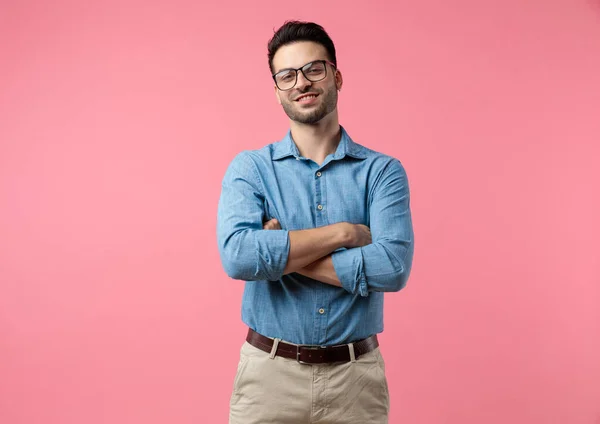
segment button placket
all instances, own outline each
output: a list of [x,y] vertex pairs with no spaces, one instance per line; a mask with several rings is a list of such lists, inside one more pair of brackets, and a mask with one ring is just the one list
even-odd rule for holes
[[315,192],[314,203],[315,212],[316,212],[315,220],[318,226],[326,225],[325,212],[325,203],[323,200],[323,183],[322,172],[318,170],[313,170],[313,176]]

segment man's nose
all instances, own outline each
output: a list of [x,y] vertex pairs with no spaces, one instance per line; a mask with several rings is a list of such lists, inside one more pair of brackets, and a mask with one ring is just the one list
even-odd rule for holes
[[301,71],[298,71],[297,76],[296,88],[302,91],[302,89],[312,85],[312,82],[307,79]]

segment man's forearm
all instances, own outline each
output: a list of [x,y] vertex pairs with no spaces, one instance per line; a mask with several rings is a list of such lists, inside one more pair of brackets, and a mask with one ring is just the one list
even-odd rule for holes
[[[372,242],[370,230],[367,226],[359,224],[353,224],[346,222],[341,222],[336,224],[305,230],[288,230],[289,246],[289,251],[286,265],[283,271],[283,275],[295,272],[332,285],[341,286],[334,268],[331,253],[342,247],[349,248],[364,246]],[[281,226],[276,218],[263,223],[263,230],[281,230]]]
[[335,271],[331,254],[330,254],[320,259],[319,259],[303,268],[296,271],[297,273],[321,282],[335,286],[342,287],[341,283]]
[[290,249],[287,264],[284,270],[284,274],[288,274],[293,272],[297,272],[307,266],[329,255],[338,248],[346,246],[350,241],[351,236],[344,225],[340,224],[335,224],[327,226],[305,230],[289,231]]

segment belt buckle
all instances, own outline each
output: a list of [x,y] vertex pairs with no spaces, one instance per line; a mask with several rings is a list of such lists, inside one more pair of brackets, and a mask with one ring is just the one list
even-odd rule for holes
[[297,345],[296,359],[299,364],[304,364],[311,365],[313,364],[309,362],[301,361],[300,358],[301,353],[300,351],[301,349],[308,350],[313,350],[317,351],[322,349],[325,347],[319,346],[301,345]]

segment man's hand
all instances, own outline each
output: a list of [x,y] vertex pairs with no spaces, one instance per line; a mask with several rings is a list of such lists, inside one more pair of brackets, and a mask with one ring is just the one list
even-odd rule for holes
[[277,219],[273,218],[263,224],[263,229],[266,230],[280,230],[282,229]]
[[367,226],[360,224],[352,224],[344,222],[339,224],[342,225],[348,236],[347,241],[343,246],[348,248],[361,247],[368,245],[372,243],[372,239],[370,230]]

